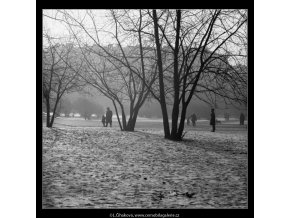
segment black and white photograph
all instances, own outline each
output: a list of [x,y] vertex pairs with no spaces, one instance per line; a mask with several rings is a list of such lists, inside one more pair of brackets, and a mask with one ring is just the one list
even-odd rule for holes
[[254,123],[248,117],[248,9],[42,9],[42,94],[42,112],[41,205],[42,209],[249,209],[249,173],[248,124]]
[[1,2],[1,47],[0,168],[1,206],[0,217],[10,218],[61,217],[111,218],[122,217],[203,217],[255,217],[260,218],[289,217],[289,199],[290,192],[289,159],[289,86],[290,76],[288,72],[289,52],[289,2],[285,0],[269,1],[228,1],[151,2],[105,2],[41,1],[32,0],[24,1],[15,0]]

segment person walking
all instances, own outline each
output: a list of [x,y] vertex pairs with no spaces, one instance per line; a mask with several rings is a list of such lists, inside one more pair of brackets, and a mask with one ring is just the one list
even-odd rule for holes
[[193,126],[196,126],[196,122],[197,118],[195,112],[191,117],[191,119]]
[[102,117],[103,128],[104,127],[105,127],[106,122],[106,118],[105,113]]
[[109,107],[107,107],[106,118],[106,128],[108,125],[108,123],[110,123],[110,127],[112,127],[112,112]]
[[240,125],[244,125],[245,116],[242,112],[240,115]]
[[216,120],[215,116],[214,109],[211,109],[211,114],[210,125],[212,125],[212,132],[215,132],[215,128]]

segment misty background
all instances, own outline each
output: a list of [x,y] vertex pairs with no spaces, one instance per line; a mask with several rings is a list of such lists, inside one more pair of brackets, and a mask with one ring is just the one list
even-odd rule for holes
[[[84,114],[83,116],[82,111],[91,111],[91,115],[88,119],[101,119],[101,117],[105,112],[107,107],[110,107],[111,110],[114,108],[111,100],[97,92],[94,88],[87,87],[86,89],[87,91],[76,92],[65,95],[59,107],[57,112],[59,116],[65,116],[66,113],[68,117],[79,116],[85,119]],[[247,121],[247,109],[243,106],[227,105],[220,99],[219,103],[215,109],[216,113],[216,117],[220,120],[225,120],[225,114],[228,114],[230,120],[235,119],[235,120],[239,119],[240,113],[244,113]],[[187,110],[186,117],[190,116],[194,113],[196,114],[198,120],[210,120],[210,115],[211,105],[204,102],[195,97],[194,96],[189,105]],[[162,118],[162,112],[158,102],[152,98],[147,100],[141,108],[137,117],[156,119]],[[78,104],[82,100],[86,100],[93,104],[82,104],[81,108]],[[129,105],[126,103],[125,108],[126,113],[129,113]],[[168,105],[168,111],[171,115],[172,111],[172,105]],[[43,102],[43,111],[45,114],[45,105]],[[113,110],[113,119],[116,115]]]

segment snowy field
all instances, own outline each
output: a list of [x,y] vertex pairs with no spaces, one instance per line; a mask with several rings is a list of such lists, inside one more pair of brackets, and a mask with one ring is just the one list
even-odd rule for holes
[[67,120],[63,121],[61,118],[56,120],[56,127],[51,129],[43,127],[43,208],[247,208],[247,129],[236,124],[223,124],[217,125],[217,132],[211,133],[208,122],[198,123],[196,127],[186,126],[186,133],[184,142],[173,142],[163,138],[162,123],[158,122],[139,122],[135,132],[121,132],[116,123],[114,128],[104,128],[99,121],[90,121],[82,122],[83,126],[94,126],[92,127],[71,127],[72,123]]

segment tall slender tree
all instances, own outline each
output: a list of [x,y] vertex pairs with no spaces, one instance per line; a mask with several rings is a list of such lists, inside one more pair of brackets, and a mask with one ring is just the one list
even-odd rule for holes
[[[175,10],[159,11],[153,10],[152,13],[149,11],[154,23],[154,29],[155,41],[157,52],[157,60],[159,73],[160,97],[160,104],[162,109],[164,125],[165,138],[173,140],[182,140],[184,133],[184,123],[186,114],[186,110],[193,96],[203,93],[208,93],[220,96],[236,101],[245,101],[244,95],[236,94],[235,89],[241,87],[245,87],[247,83],[245,75],[238,71],[233,70],[233,67],[229,61],[230,57],[236,57],[232,50],[242,49],[238,42],[243,39],[247,19],[245,11],[240,10]],[[167,94],[172,95],[173,99],[172,122],[170,131],[165,96]],[[169,62],[173,63],[173,68],[166,71],[162,67]],[[166,40],[163,47],[160,42],[160,34]],[[165,52],[172,54],[164,59],[162,53]],[[240,88],[241,93],[245,93],[245,89]],[[167,77],[167,81],[162,81]],[[166,94],[165,90],[169,91]]]

